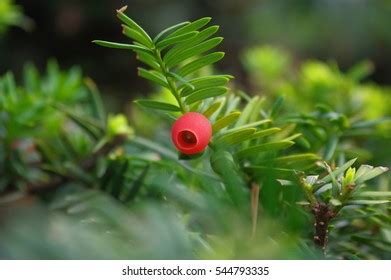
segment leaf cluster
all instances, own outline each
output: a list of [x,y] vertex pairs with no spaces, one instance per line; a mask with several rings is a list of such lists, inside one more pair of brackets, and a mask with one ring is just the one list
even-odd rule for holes
[[220,27],[214,25],[206,27],[211,19],[207,17],[191,22],[183,22],[168,28],[151,38],[145,30],[125,14],[126,7],[117,11],[117,16],[122,23],[122,33],[131,40],[132,44],[117,43],[99,40],[93,42],[104,47],[116,48],[134,51],[137,55],[137,59],[147,67],[138,67],[139,75],[152,82],[169,90],[176,100],[176,104],[169,104],[154,100],[135,100],[138,105],[152,109],[170,112],[181,112],[194,111],[204,100],[223,95],[228,92],[227,83],[232,77],[228,75],[212,75],[199,78],[195,74],[203,68],[211,65],[221,60],[224,56],[224,52],[213,51],[222,41],[223,37],[213,37]]

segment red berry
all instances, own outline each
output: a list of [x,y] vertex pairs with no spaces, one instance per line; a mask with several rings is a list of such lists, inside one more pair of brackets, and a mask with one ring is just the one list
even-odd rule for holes
[[212,136],[212,127],[209,121],[206,117],[199,113],[193,112],[189,112],[180,117],[173,125],[171,132],[172,141],[177,149],[184,154],[190,155],[199,153],[203,151],[207,146]]

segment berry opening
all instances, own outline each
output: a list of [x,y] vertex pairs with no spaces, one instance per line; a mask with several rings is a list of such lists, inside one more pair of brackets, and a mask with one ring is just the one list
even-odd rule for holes
[[184,148],[192,148],[196,146],[198,141],[196,135],[192,132],[188,130],[183,130],[185,131],[181,131],[178,135],[178,143]]

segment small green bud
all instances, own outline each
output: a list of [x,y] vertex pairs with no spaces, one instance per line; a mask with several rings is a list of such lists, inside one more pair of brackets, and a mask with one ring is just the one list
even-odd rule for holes
[[343,180],[343,185],[344,189],[345,187],[354,183],[354,181],[356,170],[357,169],[353,168],[350,167],[346,172],[344,177]]
[[119,135],[125,135],[129,136],[133,135],[133,130],[128,124],[128,122],[125,116],[121,114],[117,114],[119,115],[109,115],[108,120],[108,135],[110,138]]

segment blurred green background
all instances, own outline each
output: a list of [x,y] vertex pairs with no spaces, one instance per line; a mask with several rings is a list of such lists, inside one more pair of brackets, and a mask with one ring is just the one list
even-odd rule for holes
[[[162,145],[157,153],[152,147],[154,142],[139,140],[145,147],[128,143],[125,155],[159,159],[148,175],[139,199],[124,207],[108,196],[88,190],[76,183],[71,183],[45,199],[50,200],[50,207],[35,199],[24,199],[18,206],[1,208],[0,231],[0,258],[202,258],[323,258],[306,245],[305,240],[311,240],[310,216],[300,209],[292,207],[300,197],[299,189],[276,189],[276,182],[268,180],[261,201],[264,212],[256,241],[242,238],[249,235],[250,221],[234,214],[220,195],[213,179],[188,172],[191,166],[197,171],[202,161],[181,165],[167,135],[167,120],[130,106],[136,96],[152,93],[154,98],[165,98],[165,92],[153,91],[151,84],[137,76],[137,63],[134,53],[103,48],[90,43],[95,39],[125,42],[114,10],[128,4],[127,14],[154,35],[164,28],[185,20],[192,20],[211,15],[213,24],[221,25],[219,35],[226,37],[220,49],[226,52],[225,60],[217,65],[217,70],[234,75],[233,89],[243,89],[251,95],[269,95],[264,107],[269,110],[278,96],[285,95],[286,101],[282,113],[312,113],[324,133],[311,138],[311,152],[321,153],[338,134],[342,135],[336,153],[346,154],[348,158],[359,157],[359,162],[390,167],[390,125],[354,134],[349,134],[356,124],[359,130],[391,115],[391,50],[391,0],[299,0],[293,1],[235,0],[131,0],[127,1],[15,0],[20,10],[6,11],[2,5],[10,0],[0,0],[0,77],[10,69],[15,74],[18,84],[22,84],[24,64],[31,62],[43,73],[35,88],[37,96],[47,104],[50,100],[45,94],[72,107],[89,104],[89,87],[84,86],[83,75],[94,79],[102,94],[108,111],[126,112],[130,119],[137,135],[145,136]],[[391,250],[390,208],[379,209],[376,217],[366,223],[361,220],[339,220],[330,242],[331,258],[390,258]],[[53,108],[28,114],[36,104],[22,94],[31,90],[27,85],[18,99],[11,120],[16,128],[12,140],[37,134],[51,137],[55,134],[79,136],[49,125],[64,116],[53,117]],[[83,156],[87,155],[93,145],[80,136],[77,142]],[[389,175],[378,184],[373,184],[373,190],[389,191]],[[297,122],[297,132],[310,134],[312,128],[318,132],[319,128],[308,127]],[[375,240],[369,250],[366,239],[351,239],[353,234],[369,236]],[[137,177],[142,166],[131,166],[129,180]],[[38,71],[28,65],[26,73],[33,77]],[[42,130],[36,130],[36,126],[23,126],[24,122],[42,125]],[[330,111],[324,107],[315,107],[319,102],[331,107]],[[58,70],[72,68],[68,73]],[[3,80],[11,80],[9,73]],[[3,25],[13,25],[7,30]],[[156,231],[160,237],[154,239]]]
[[64,69],[76,64],[81,65],[83,72],[95,80],[113,110],[123,110],[126,103],[133,95],[146,94],[149,90],[147,83],[136,77],[135,58],[133,54],[104,49],[91,44],[92,39],[103,38],[114,41],[123,41],[114,10],[124,5],[129,5],[128,14],[153,34],[167,26],[186,20],[207,16],[213,17],[213,22],[222,26],[220,33],[225,39],[222,47],[226,54],[224,62],[219,65],[224,71],[235,75],[238,81],[246,88],[248,79],[240,61],[242,50],[253,45],[270,44],[288,51],[294,58],[296,62],[309,58],[328,60],[336,60],[343,70],[352,66],[355,62],[365,59],[371,60],[377,66],[370,79],[381,84],[390,84],[391,70],[391,0],[300,0],[290,1],[272,0],[214,0],[145,0],[117,1],[87,0],[83,1],[67,0],[17,0],[16,3],[22,7],[26,15],[32,20],[27,29],[13,28],[9,30],[6,38],[0,39],[0,74],[10,69],[20,76],[24,62],[31,61],[43,69],[48,59],[55,57]]

